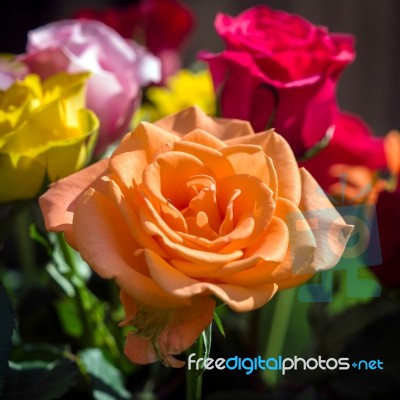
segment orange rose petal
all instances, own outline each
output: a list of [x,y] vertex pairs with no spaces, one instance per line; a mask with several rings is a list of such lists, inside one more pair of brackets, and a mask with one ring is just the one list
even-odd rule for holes
[[210,279],[219,279],[238,272],[248,270],[258,265],[256,264],[262,263],[265,265],[275,266],[277,262],[270,260],[266,260],[262,257],[258,256],[252,256],[252,257],[236,260],[221,266],[209,264],[194,264],[190,262],[178,260],[171,260],[170,263],[180,271],[188,276],[193,278]]
[[186,235],[186,238],[190,237],[192,239],[192,243],[194,242],[198,243],[195,238],[204,238],[209,240],[213,240],[218,237],[217,233],[210,227],[208,217],[206,213],[201,211],[194,217],[189,217],[185,219],[188,225],[188,230],[190,233],[190,235]]
[[262,226],[262,231],[266,228],[274,213],[275,205],[272,196],[272,192],[266,184],[254,176],[248,175],[235,175],[223,179],[218,182],[217,190],[218,200],[220,203],[220,209],[224,210],[226,206],[230,201],[231,194],[240,190],[241,193],[233,200],[234,208],[234,224],[238,223],[240,216],[248,213],[252,214],[256,221],[257,225]]
[[400,132],[396,130],[391,130],[384,138],[383,143],[384,141],[384,149],[386,157],[387,163],[387,167],[391,174],[397,176],[400,172]]
[[278,286],[280,291],[281,290],[287,289],[301,285],[306,282],[314,276],[313,272],[310,274],[305,274],[295,275],[286,280],[277,282],[276,283]]
[[275,215],[285,223],[288,229],[289,235],[289,245],[287,253],[284,259],[271,272],[271,281],[277,282],[284,280],[293,275],[308,273],[313,271],[311,265],[315,256],[317,244],[314,233],[309,224],[314,221],[308,221],[299,208],[286,199],[278,198]]
[[202,129],[195,129],[183,135],[179,143],[192,145],[200,145],[208,149],[217,151],[221,148],[226,147],[226,144],[215,136]]
[[125,319],[118,324],[122,327],[126,326],[132,322],[136,315],[138,310],[138,308],[136,304],[132,298],[130,297],[128,293],[123,290],[120,290],[120,296],[119,296],[121,303],[123,306],[125,314]]
[[311,275],[315,273],[314,269],[312,267],[313,258],[315,253],[315,249],[306,243],[302,245],[297,244],[287,252],[286,256],[282,262],[270,268],[269,274],[265,278],[266,282],[275,283],[279,286],[282,283],[297,277],[303,277]]
[[156,125],[162,128],[180,135],[184,135],[196,129],[201,129],[210,133],[217,138],[224,140],[228,138],[239,137],[247,135],[254,134],[251,124],[247,121],[233,119],[215,118],[209,117],[197,105],[166,117],[155,122]]
[[196,340],[212,321],[215,307],[215,301],[208,297],[204,296],[197,296],[193,298],[190,306],[181,307],[170,311],[172,316],[169,322],[159,335],[153,338],[142,337],[133,332],[129,333],[125,345],[125,353],[132,362],[139,364],[146,364],[151,363],[161,358],[164,364],[168,366],[177,368],[185,366],[185,362],[172,357],[181,353],[189,348]]
[[261,258],[255,257],[251,259],[239,260],[228,263],[222,266],[210,264],[195,264],[191,262],[178,260],[171,260],[170,263],[177,269],[186,275],[192,278],[200,278],[204,279],[217,278],[234,272],[239,271],[250,268],[259,262]]
[[[227,235],[230,242],[223,251],[232,251],[246,247],[253,243],[257,238],[268,226],[274,214],[275,204],[273,200],[273,193],[266,184],[259,179],[253,176],[239,175],[236,175],[219,180],[217,188],[218,198],[220,204],[220,209],[225,209],[230,201],[229,194],[240,190],[241,194],[236,197],[233,201],[233,226],[238,228],[239,233],[241,228],[239,222],[251,215],[254,222],[254,227],[249,235],[247,231],[247,236],[239,235],[236,239],[235,229]],[[222,236],[216,242],[225,240]]]
[[231,139],[237,137],[241,137],[249,135],[254,135],[254,131],[251,125],[248,121],[238,119],[220,118],[215,117],[211,119],[216,126],[211,128],[213,129],[208,131],[212,133],[222,140],[226,141],[227,139]]
[[221,266],[217,264],[218,265],[212,264],[194,264],[193,262],[178,260],[170,260],[171,265],[181,272],[189,277],[196,278],[212,278],[217,275],[221,268]]
[[144,191],[162,204],[172,203],[178,209],[183,209],[187,207],[191,199],[189,191],[185,190],[187,181],[191,180],[194,176],[208,174],[210,172],[199,159],[189,154],[178,152],[169,152],[161,155],[157,158],[156,162],[150,165],[144,170],[143,177]]
[[248,288],[226,284],[215,284],[192,279],[178,271],[155,253],[145,249],[147,264],[152,278],[167,292],[185,298],[189,298],[198,294],[214,294],[227,304],[232,310],[242,312],[251,310],[259,307],[266,303],[276,292],[277,286],[273,284],[268,284],[258,285],[254,287]]
[[233,168],[235,174],[250,174],[258,178],[269,186],[270,184],[270,174],[267,157],[260,146],[250,145],[232,145],[219,150],[230,162]]
[[248,288],[226,284],[219,284],[210,286],[210,291],[212,292],[229,306],[233,311],[240,312],[247,312],[258,308],[269,302],[279,288],[274,284],[264,284]]
[[[206,145],[200,144],[196,141],[195,143],[187,141],[182,141],[174,142],[174,151],[184,152],[192,155],[196,157],[202,161],[212,172],[212,176],[217,180],[230,175],[234,174],[234,170],[231,164],[221,152],[217,150],[211,148]],[[201,130],[198,135],[203,137],[204,135]],[[208,138],[210,135],[205,136]]]
[[[165,218],[163,218],[158,214],[153,205],[148,199],[144,198],[144,205],[139,207],[138,212],[142,225],[148,235],[157,236],[161,237],[166,236],[170,241],[198,250],[209,250],[213,243],[212,241],[204,237],[195,236],[195,235],[183,232],[176,232],[166,223]],[[186,219],[186,224],[190,224],[190,217]],[[185,230],[190,229],[186,227]]]
[[[208,217],[206,221],[208,224],[201,229],[199,224],[196,229],[189,230],[189,234],[180,233],[180,236],[188,241],[202,246],[206,250],[210,252],[217,252],[221,254],[225,254],[243,248],[242,244],[248,241],[250,236],[253,235],[255,223],[252,215],[243,216],[235,228],[224,236],[220,236],[210,227]],[[196,222],[193,222],[194,217],[189,217],[186,221],[198,224],[198,218],[196,218]],[[205,213],[199,212],[198,216],[205,216]]]
[[235,199],[241,195],[241,191],[238,189],[234,189],[232,192],[230,197],[226,203],[225,207],[220,207],[221,210],[225,210],[225,216],[220,226],[219,231],[219,235],[221,236],[225,236],[230,233],[233,229],[234,225],[234,203]]
[[312,267],[316,271],[328,269],[334,266],[339,262],[354,226],[348,225],[333,206],[319,185],[306,169],[301,168],[300,173],[302,184],[302,199],[299,207],[306,218],[314,222],[310,225],[315,237],[317,243],[315,256]]
[[190,306],[178,308],[175,311],[174,316],[170,324],[160,334],[158,342],[159,348],[162,353],[168,357],[163,359],[167,365],[173,362],[175,367],[175,361],[182,362],[167,356],[179,354],[189,348],[198,338],[205,329],[212,323],[215,306],[215,301],[207,296],[196,296],[192,298],[192,302]]
[[118,177],[122,185],[129,189],[135,185],[139,185],[142,181],[142,175],[145,168],[160,153],[171,150],[175,141],[180,139],[177,136],[146,122],[141,122],[134,131],[125,135],[121,142],[110,158],[110,168]]
[[200,263],[222,265],[229,262],[236,260],[242,257],[243,251],[239,250],[233,251],[229,253],[220,254],[218,253],[201,250],[194,249],[174,242],[165,236],[160,236],[160,243],[162,243],[164,249],[168,254],[171,259],[181,259],[185,260],[190,261],[196,264],[202,264]]
[[268,167],[269,173],[269,181],[268,186],[271,190],[273,193],[273,199],[275,203],[276,201],[278,196],[279,190],[279,186],[277,174],[271,158],[272,157],[266,156],[266,162]]
[[[124,352],[130,361],[136,364],[143,365],[155,362],[159,359],[158,355],[157,355],[152,342],[150,338],[144,338],[136,335],[132,332],[129,332],[125,343]],[[184,365],[179,365],[179,367],[183,366]]]
[[[123,290],[142,303],[160,307],[170,307],[184,304],[181,299],[163,291],[151,278],[143,274],[144,265],[141,254],[135,255],[135,251],[138,247],[129,232],[121,215],[116,207],[111,201],[92,189],[89,189],[78,201],[75,207],[73,227],[79,253],[99,275],[107,279],[115,279],[117,283]],[[142,273],[134,269],[142,267]]]
[[152,206],[164,221],[164,223],[171,229],[186,232],[187,228],[185,220],[181,212],[172,204],[172,200],[167,197],[165,197],[161,190],[160,168],[158,164],[151,164],[146,169],[144,176],[145,182],[141,187],[141,191],[143,194],[143,200],[148,207]]
[[223,254],[236,250],[246,248],[250,242],[253,242],[255,236],[259,234],[256,228],[257,223],[254,216],[247,214],[243,214],[237,224],[231,232],[225,236],[220,237],[215,239],[214,243],[218,245],[219,244],[227,244],[218,251]]
[[[139,212],[140,219],[147,235],[151,235],[153,237],[165,238],[164,243],[175,243],[199,251],[203,251],[206,246],[204,242],[208,239],[191,235],[185,234],[181,232],[178,233],[169,228],[164,222],[154,211],[151,205],[148,207],[140,207]],[[161,256],[167,257],[167,255],[163,249],[162,253],[158,252]]]
[[[145,198],[144,201],[145,204],[139,207],[138,208],[138,214],[142,225],[145,231],[148,235],[155,236],[166,236],[172,241],[179,243],[184,243],[184,241],[180,234],[173,230],[165,220],[158,214],[153,205],[149,200]],[[187,227],[184,228],[187,230]]]
[[73,237],[72,226],[73,215],[76,201],[79,196],[83,193],[101,176],[107,174],[108,159],[104,159],[80,171],[51,184],[48,190],[39,198],[39,202],[44,218],[47,231],[64,232],[66,239],[70,245],[77,248]]
[[227,145],[246,144],[251,144],[260,146],[264,150],[265,154],[272,159],[276,171],[278,182],[278,196],[286,198],[298,206],[300,202],[301,194],[301,183],[298,165],[292,150],[284,138],[272,130],[235,139],[226,140]]
[[251,259],[258,259],[259,261],[250,268],[230,274],[219,275],[220,280],[227,283],[246,286],[253,286],[265,283],[273,283],[275,279],[270,276],[276,268],[278,264],[284,260],[286,256],[289,242],[289,237],[288,230],[284,222],[274,216],[266,232],[259,238],[257,243],[252,247],[246,249],[244,257],[249,254]]
[[236,225],[233,227],[232,231],[225,235],[217,238],[214,243],[218,244],[220,243],[227,244],[221,252],[230,252],[229,248],[242,248],[246,247],[246,243],[240,244],[244,241],[247,242],[247,240],[254,232],[256,224],[255,217],[250,213],[243,213],[239,218]]
[[133,240],[137,243],[140,248],[149,248],[156,252],[162,256],[166,257],[167,255],[159,244],[155,241],[153,237],[148,234],[145,228],[142,224],[142,220],[140,218],[140,213],[133,211],[136,209],[140,209],[142,199],[138,198],[137,194],[131,196],[128,200],[114,181],[110,181],[109,190],[109,197],[113,200],[114,204],[118,204],[118,209],[121,216],[123,218]]
[[287,225],[281,219],[274,216],[271,221],[267,229],[260,236],[254,244],[246,248],[244,252],[244,258],[258,256],[267,261],[281,262],[285,258],[289,243],[289,238]]
[[202,189],[196,196],[192,198],[187,209],[183,213],[186,218],[190,216],[196,216],[200,212],[204,212],[208,217],[209,223],[212,229],[216,232],[218,232],[221,222],[221,214],[217,204],[216,189],[216,185],[211,185],[211,187]]
[[227,284],[236,285],[242,287],[250,288],[261,285],[266,284],[273,284],[275,279],[271,279],[271,270],[276,266],[276,262],[263,261],[260,257],[256,257],[259,259],[259,262],[250,268],[234,273],[221,275],[218,277],[220,281]]

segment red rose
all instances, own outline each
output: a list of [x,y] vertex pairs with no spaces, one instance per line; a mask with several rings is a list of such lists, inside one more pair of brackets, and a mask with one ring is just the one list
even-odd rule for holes
[[255,130],[263,130],[269,123],[288,140],[296,155],[300,155],[324,137],[329,127],[333,124],[338,111],[335,93],[337,80],[344,67],[354,59],[353,38],[345,35],[329,34],[325,28],[315,26],[298,16],[272,10],[265,6],[258,6],[245,11],[236,18],[223,14],[218,15],[215,22],[216,31],[226,41],[227,49],[219,54],[200,53],[200,58],[209,62],[215,85],[221,91],[221,106],[223,116],[250,120]]
[[354,115],[340,113],[336,117],[333,124],[332,136],[326,148],[314,156],[307,160],[300,163],[300,165],[306,168],[314,177],[325,191],[332,192],[332,186],[337,185],[339,177],[335,170],[335,166],[340,165],[365,167],[370,170],[375,170],[386,169],[388,163],[383,138],[373,137],[372,132],[365,122],[358,117]]
[[126,38],[132,38],[139,42],[143,43],[147,48],[161,59],[163,68],[163,77],[171,75],[179,69],[180,65],[180,58],[178,50],[180,49],[191,30],[193,25],[193,16],[189,10],[176,0],[142,0],[137,4],[122,8],[112,8],[101,11],[89,9],[84,9],[75,14],[74,18],[87,19],[93,19],[101,21],[114,29],[122,36]]

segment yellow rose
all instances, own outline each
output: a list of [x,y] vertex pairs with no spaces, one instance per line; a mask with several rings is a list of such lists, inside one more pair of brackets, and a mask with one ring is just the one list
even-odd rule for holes
[[248,122],[207,117],[199,108],[191,108],[153,123],[142,123],[133,132],[126,135],[109,160],[105,159],[54,184],[39,200],[48,231],[64,231],[67,240],[101,277],[115,280],[121,289],[121,300],[127,313],[122,325],[135,325],[136,331],[128,335],[125,352],[134,363],[148,363],[160,358],[168,365],[182,366],[173,356],[188,348],[212,320],[216,297],[237,312],[249,311],[264,305],[278,290],[300,285],[318,271],[333,267],[340,259],[352,229],[336,211],[316,182],[306,170],[299,169],[293,153],[285,140],[272,130],[255,134]]
[[153,86],[147,90],[146,95],[151,104],[146,103],[140,108],[135,117],[135,120],[144,120],[152,122],[168,115],[178,112],[191,106],[198,105],[207,115],[215,115],[216,111],[216,101],[212,79],[209,69],[196,72],[186,69],[181,69],[174,75],[167,79],[167,83],[165,87]]
[[38,195],[46,180],[55,181],[77,171],[86,165],[91,155],[97,135],[98,119],[93,113],[85,108],[85,84],[89,75],[85,73],[71,75],[62,73],[54,75],[42,83],[39,77],[32,74],[27,76],[24,80],[16,81],[5,91],[0,91],[0,203],[23,199],[28,199]]

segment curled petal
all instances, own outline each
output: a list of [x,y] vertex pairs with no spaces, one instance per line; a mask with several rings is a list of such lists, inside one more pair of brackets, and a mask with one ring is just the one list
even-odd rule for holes
[[214,294],[227,304],[231,308],[235,311],[244,312],[260,307],[270,300],[277,290],[277,286],[273,284],[263,284],[248,288],[221,283],[221,284],[198,281],[190,278],[175,269],[169,264],[155,253],[145,250],[147,263],[152,278],[166,291],[183,298],[190,298],[198,294]]
[[202,296],[194,296],[190,305],[169,310],[165,310],[163,316],[157,315],[158,322],[165,317],[165,326],[160,326],[154,325],[154,314],[152,315],[152,310],[148,310],[147,315],[149,316],[147,320],[139,315],[141,313],[140,306],[138,312],[132,322],[133,326],[136,323],[135,318],[142,318],[139,322],[142,330],[146,330],[146,335],[141,334],[140,328],[137,332],[129,332],[125,346],[125,353],[131,361],[140,364],[146,364],[161,359],[165,365],[175,367],[181,367],[186,363],[173,357],[188,349],[196,340],[212,321],[214,312],[215,301],[208,297]]
[[353,226],[347,224],[338,212],[332,205],[321,188],[308,171],[302,168],[300,172],[302,183],[302,198],[299,208],[307,219],[311,219],[313,222],[310,226],[314,234],[316,242],[316,250],[312,267],[316,271],[328,269],[336,265],[340,260],[353,229]]
[[218,118],[207,117],[205,113],[197,105],[180,112],[166,117],[155,122],[156,125],[170,131],[180,135],[184,135],[196,129],[201,129],[210,133],[220,140],[224,140],[235,137],[239,137],[251,134],[255,134],[249,122],[243,120]]
[[145,167],[160,153],[171,150],[174,141],[178,140],[178,137],[166,131],[151,124],[142,122],[134,131],[125,135],[122,141],[110,158],[110,169],[119,179],[123,186],[129,189],[140,184],[142,180],[142,175]]
[[121,288],[142,303],[163,308],[185,304],[181,298],[165,292],[148,275],[143,258],[143,253],[135,250],[140,250],[139,246],[133,239],[116,205],[108,198],[94,189],[90,189],[80,198],[75,206],[74,223],[74,237],[77,244],[77,248],[81,255],[102,278],[114,279]]
[[283,137],[271,130],[270,131],[262,132],[257,134],[235,139],[228,140],[227,144],[251,144],[260,146],[264,150],[265,154],[271,158],[276,172],[278,183],[278,196],[286,198],[298,206],[300,202],[301,194],[301,183],[298,165],[292,150]]
[[108,160],[104,159],[78,172],[51,184],[49,190],[39,198],[39,202],[44,218],[46,229],[49,231],[61,232],[63,231],[68,242],[75,247],[73,237],[72,226],[74,211],[77,199],[100,177],[107,173]]

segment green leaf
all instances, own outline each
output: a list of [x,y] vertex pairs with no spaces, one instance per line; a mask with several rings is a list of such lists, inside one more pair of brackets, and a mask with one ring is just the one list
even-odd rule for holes
[[203,357],[204,359],[209,358],[211,350],[212,336],[212,323],[202,332],[203,340],[204,352]]
[[63,358],[54,362],[47,364],[41,361],[35,361],[19,363],[10,362],[10,369],[8,373],[3,395],[3,400],[24,400],[28,399],[43,400],[51,400],[59,398],[68,391],[71,386],[75,383],[79,373],[76,363],[66,358]]
[[[202,358],[204,360],[203,361],[210,357],[212,338],[212,322],[202,333],[194,346],[198,348],[197,355],[198,358]],[[205,371],[203,362],[202,362],[199,370],[195,377],[199,378],[202,375],[204,371]]]
[[46,269],[48,273],[51,277],[60,287],[65,293],[67,296],[72,297],[75,295],[75,291],[74,287],[71,283],[60,271],[60,270],[57,265],[53,264],[54,263],[51,263],[47,264]]
[[79,317],[79,311],[74,300],[70,298],[66,298],[56,302],[56,308],[59,319],[63,327],[63,331],[69,335],[75,337],[80,337],[83,333],[83,326],[81,321]]
[[92,348],[93,349],[87,349],[79,353],[80,360],[83,367],[83,373],[88,375],[92,388],[92,393],[95,400],[116,400],[131,399],[130,393],[126,390],[124,386],[121,372],[105,358],[101,350]]
[[0,352],[0,394],[3,386],[5,373],[8,367],[8,358],[10,354],[12,346],[12,337],[13,331],[15,327],[15,313],[12,306],[11,302],[5,290],[1,284],[0,285]]
[[334,127],[330,126],[327,130],[323,138],[312,147],[307,150],[303,155],[297,158],[298,163],[299,162],[303,162],[308,160],[311,159],[317,155],[327,147],[332,139],[334,131]]
[[226,336],[225,333],[221,320],[218,315],[216,311],[214,311],[214,315],[213,317],[217,327],[219,331],[224,337]]
[[70,346],[65,344],[36,343],[21,343],[13,349],[12,356],[13,361],[17,363],[22,362],[41,360],[47,364],[58,360],[66,355],[66,354],[71,355],[70,350]]
[[88,265],[81,257],[79,253],[68,245],[65,240],[63,234],[56,234],[51,236],[50,236],[52,241],[54,244],[54,251],[53,258],[63,271],[67,274],[69,273],[68,277],[71,279],[76,279],[76,284],[78,285],[88,281],[92,274],[92,270]]
[[53,251],[53,247],[52,245],[46,236],[40,232],[39,231],[35,224],[30,224],[29,229],[29,235],[31,239],[37,242],[42,245],[45,249],[48,255],[51,256]]

